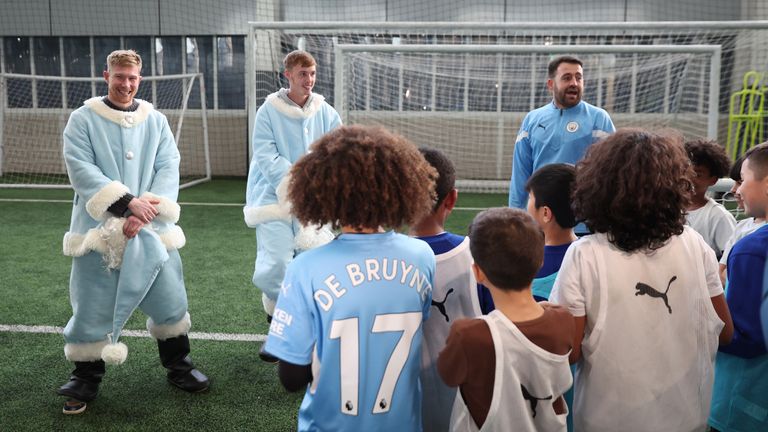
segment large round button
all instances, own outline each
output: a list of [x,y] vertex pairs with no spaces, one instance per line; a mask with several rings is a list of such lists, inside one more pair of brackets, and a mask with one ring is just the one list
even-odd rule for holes
[[126,115],[125,117],[125,121],[129,124],[133,124],[134,123],[134,119],[133,115]]
[[132,151],[128,151],[125,156],[127,158],[125,159],[132,160],[134,157],[134,153]]

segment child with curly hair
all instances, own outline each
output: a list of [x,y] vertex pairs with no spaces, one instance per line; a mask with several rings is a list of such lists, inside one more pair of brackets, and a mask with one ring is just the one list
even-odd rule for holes
[[725,207],[706,195],[708,188],[714,185],[718,180],[729,174],[730,161],[723,147],[716,142],[709,140],[700,139],[685,142],[685,150],[693,166],[694,175],[692,179],[693,187],[692,196],[687,211],[686,222],[703,237],[706,242],[715,252],[718,259],[722,256],[724,249],[736,226],[736,221],[734,217]]
[[576,327],[571,362],[576,362],[574,385],[574,430],[603,431],[689,431],[706,429],[714,374],[714,358],[719,344],[727,344],[731,339],[733,326],[723,293],[714,252],[697,233],[685,225],[685,210],[690,201],[693,175],[685,150],[678,137],[636,129],[622,129],[591,147],[585,159],[577,165],[573,202],[574,211],[595,234],[583,237],[568,248],[549,301],[566,306],[575,317]]
[[372,431],[377,430],[421,430],[421,389],[419,381],[423,323],[429,316],[436,259],[427,243],[391,230],[421,219],[433,207],[436,172],[410,142],[383,129],[358,126],[345,126],[328,133],[313,144],[310,151],[291,167],[288,193],[294,215],[302,224],[331,225],[342,233],[327,245],[302,253],[288,266],[264,349],[279,359],[278,373],[282,384],[290,391],[306,390],[299,413],[298,430]]

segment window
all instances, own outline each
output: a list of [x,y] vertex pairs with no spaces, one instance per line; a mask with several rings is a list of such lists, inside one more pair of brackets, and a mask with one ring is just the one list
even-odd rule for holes
[[[3,37],[4,51],[5,71],[9,73],[24,74],[31,74],[30,45],[30,38],[26,37]],[[8,90],[8,106],[15,108],[23,108],[32,107],[32,87],[30,81],[9,79],[7,82]]]
[[[77,77],[90,77],[92,73],[90,42],[90,38],[86,37],[67,37],[63,39],[63,50],[64,72],[66,76]],[[68,108],[76,108],[81,105],[83,101],[95,95],[92,91],[90,83],[81,82],[70,82],[66,84],[67,95],[66,96]]]
[[241,109],[245,108],[245,93],[244,89],[245,71],[245,38],[242,36],[221,36],[217,38],[218,60],[218,108],[223,109]]

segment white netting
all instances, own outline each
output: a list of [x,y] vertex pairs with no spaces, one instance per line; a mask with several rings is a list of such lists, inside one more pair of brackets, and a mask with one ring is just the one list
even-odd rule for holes
[[[27,76],[16,74],[0,74],[0,187],[70,187],[62,154],[63,131],[71,112],[92,96],[106,95],[106,84],[103,78],[68,78],[44,76]],[[167,116],[181,155],[180,175],[182,187],[210,179],[210,169],[208,157],[207,121],[204,96],[200,97],[200,74],[177,75],[179,76],[144,77],[136,97],[148,101]],[[195,110],[186,108],[191,97],[200,102],[201,108]]]
[[[341,46],[337,53],[337,68],[334,72],[335,78],[345,84],[336,87],[335,103],[346,123],[373,124],[383,126],[407,137],[417,144],[441,149],[455,162],[460,186],[465,190],[506,191],[511,172],[512,153],[517,132],[526,112],[548,102],[550,98],[542,84],[546,76],[547,64],[554,54],[501,52],[518,46],[475,46],[473,50],[483,49],[482,53],[430,52],[442,48],[424,44],[418,47]],[[638,52],[591,54],[579,54],[588,72],[584,100],[608,109],[617,127],[641,127],[650,129],[675,128],[690,136],[708,136],[709,71],[713,53],[644,53]],[[406,49],[410,52],[376,52],[377,49]],[[362,52],[347,52],[346,48],[371,50]],[[608,50],[615,47],[594,47]]]
[[[535,48],[630,45],[639,47],[636,53],[575,53],[585,61],[585,100],[608,110],[617,126],[673,127],[690,136],[709,136],[726,145],[729,95],[741,88],[743,75],[751,70],[768,73],[768,22],[651,22],[588,22],[571,25],[552,23],[456,23],[251,22],[246,49],[246,83],[251,117],[266,96],[285,83],[280,73],[282,57],[295,48],[307,49],[318,59],[318,78],[315,90],[335,106],[337,95],[344,93],[347,122],[377,122],[391,127],[422,144],[447,149],[457,166],[462,180],[481,179],[501,191],[509,173],[515,135],[525,113],[552,100],[546,88],[546,64],[555,54],[537,52]],[[355,53],[348,73],[340,83],[335,81],[338,45],[423,46],[448,45],[532,46],[530,54],[461,53],[443,54],[389,53],[385,54]],[[720,46],[720,70],[716,78],[710,79],[710,61],[705,53],[645,53],[640,50],[659,45],[688,46]],[[710,92],[718,84],[719,92]]]

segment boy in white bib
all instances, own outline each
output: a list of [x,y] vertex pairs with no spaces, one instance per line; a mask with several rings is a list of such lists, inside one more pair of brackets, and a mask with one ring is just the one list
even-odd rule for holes
[[493,208],[478,214],[470,226],[470,249],[474,259],[473,270],[478,281],[489,288],[497,309],[480,319],[458,320],[453,325],[445,347],[438,359],[438,371],[447,385],[459,387],[452,412],[450,431],[565,431],[567,411],[562,395],[571,387],[572,379],[567,360],[572,341],[573,317],[563,308],[545,303],[536,303],[531,292],[531,281],[543,262],[544,235],[532,217],[520,210],[507,208]]

